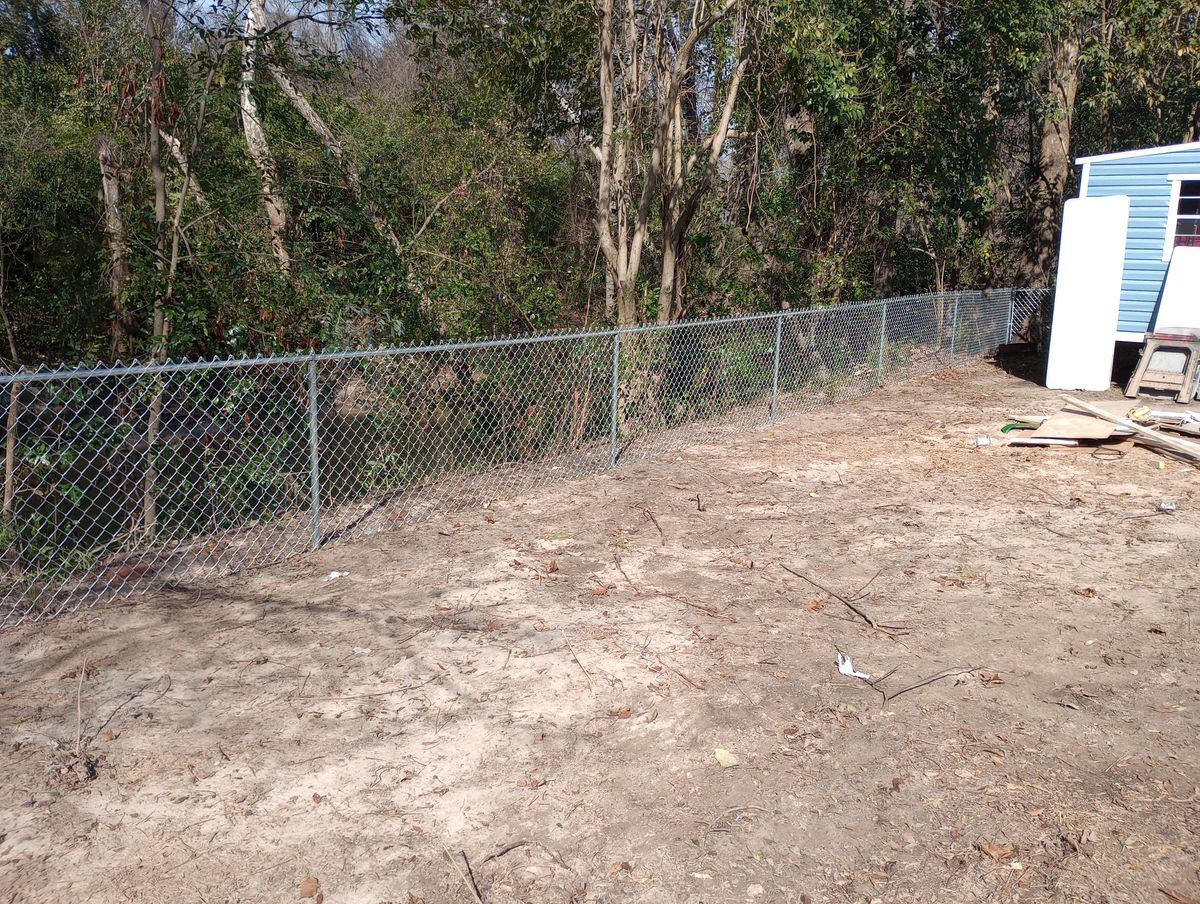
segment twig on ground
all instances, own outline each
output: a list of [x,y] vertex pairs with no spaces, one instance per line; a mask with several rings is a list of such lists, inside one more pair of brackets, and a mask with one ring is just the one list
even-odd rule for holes
[[588,681],[589,687],[594,687],[591,675],[581,662],[568,637],[564,633],[564,641],[574,660]]
[[888,625],[880,623],[850,600],[827,588],[800,572],[781,562],[779,566],[791,574],[805,581],[839,602],[840,602],[874,629],[893,636],[908,634],[908,629],[902,626]]
[[528,840],[519,840],[505,845],[494,852],[485,857],[480,861],[481,865],[500,858],[514,850],[527,846],[532,843]]
[[464,849],[459,852],[463,859],[467,871],[467,875],[476,897],[481,903],[483,899],[482,895],[475,877],[468,857]]
[[866,589],[877,579],[882,570],[880,569],[864,584],[851,594],[851,600],[858,600],[862,598]]
[[731,615],[711,607],[685,600],[681,600],[685,605],[703,612],[713,618],[732,622],[737,620],[736,616]]
[[654,525],[660,535],[661,545],[666,545],[666,541],[665,534],[660,524],[653,511],[643,505],[642,508],[643,513]]
[[613,558],[616,565],[626,582],[636,594],[638,592],[637,588],[633,583],[629,576],[624,569],[623,564],[617,552],[613,551]]
[[422,687],[438,679],[442,675],[436,674],[427,680],[387,690],[339,696],[325,697],[307,697],[299,696],[298,699],[319,702],[333,702],[390,695]]
[[135,699],[139,697],[149,687],[151,682],[148,682],[131,694],[124,700],[116,706],[105,721],[92,733],[91,738],[96,739],[112,721],[120,710]]
[[728,817],[734,814],[747,811],[756,811],[766,813],[770,812],[766,808],[748,805],[735,807],[726,810],[720,814],[707,825],[703,834],[706,836],[715,832],[725,831],[729,831],[728,827],[724,828],[719,828],[719,824]]
[[883,694],[883,706],[903,694],[920,688],[948,677],[953,677],[966,674],[971,674],[979,670],[980,666],[955,667],[916,682],[893,692],[888,692],[881,688],[875,688]]
[[81,700],[82,686],[86,675],[87,663],[87,657],[85,656],[79,671],[79,679],[77,687],[77,725],[75,749],[75,755],[77,760],[82,760],[82,725]]
[[687,684],[693,688],[699,690],[704,690],[703,686],[694,681],[677,668],[669,663],[664,661],[661,656],[656,657],[659,664],[673,672]]
[[[882,695],[881,707],[887,705],[897,697],[946,678],[966,674],[971,674],[980,670],[982,666],[974,666],[968,667],[959,666],[949,668],[894,691],[890,691],[883,687],[883,683],[896,672],[898,667],[894,667],[882,675],[872,678],[866,678],[856,674],[853,676]],[[838,652],[845,656],[845,652],[838,649]]]
[[[479,904],[485,904],[485,903],[472,877],[470,880],[463,871],[454,857],[447,848],[443,846],[443,852],[460,877],[469,892],[471,892],[473,899]],[[466,860],[466,855],[464,851],[460,851],[469,868],[469,861]]]

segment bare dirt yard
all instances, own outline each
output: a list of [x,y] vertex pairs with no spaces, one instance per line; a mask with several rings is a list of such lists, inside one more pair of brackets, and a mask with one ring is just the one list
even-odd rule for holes
[[[982,363],[552,488],[322,552],[227,583],[144,597],[0,634],[0,902],[487,902],[806,902],[1141,901],[1183,904],[1200,900],[1200,579],[1200,473],[1138,447],[1117,460],[1078,450],[975,446],[976,435],[998,435],[1005,414],[1054,411],[1057,395]],[[893,691],[944,672],[946,677],[891,699],[836,667],[837,649]],[[890,630],[873,628],[811,580],[844,598]]]

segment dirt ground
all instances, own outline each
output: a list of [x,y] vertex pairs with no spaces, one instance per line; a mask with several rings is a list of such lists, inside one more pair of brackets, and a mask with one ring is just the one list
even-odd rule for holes
[[[1056,395],[986,364],[969,365],[839,406],[424,525],[333,548],[229,583],[148,597],[0,634],[0,902],[562,902],[1192,902],[1200,897],[1200,613],[1200,473],[1140,448],[1112,461],[1078,450],[975,446],[976,435],[999,437],[1004,414],[1051,412]],[[835,666],[838,648],[893,691],[948,670],[967,670],[890,699]],[[874,629],[795,572],[819,583],[902,633]]]

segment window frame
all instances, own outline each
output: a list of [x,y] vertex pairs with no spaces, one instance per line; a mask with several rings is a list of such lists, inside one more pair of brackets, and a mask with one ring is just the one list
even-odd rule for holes
[[1171,191],[1167,214],[1166,232],[1161,260],[1165,262],[1170,262],[1174,249],[1179,215],[1178,210],[1181,194],[1181,189],[1183,181],[1200,181],[1200,173],[1169,174],[1167,178],[1171,183]]

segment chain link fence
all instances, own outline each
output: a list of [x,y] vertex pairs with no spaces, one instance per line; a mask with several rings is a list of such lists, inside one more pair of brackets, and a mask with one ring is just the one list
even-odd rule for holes
[[0,628],[86,608],[126,593],[197,583],[380,531],[679,447],[717,429],[756,424],[829,405],[991,350],[1009,340],[1042,302],[1046,290],[993,290],[922,295],[825,308],[663,325],[390,349],[0,375],[6,429],[0,593]]

